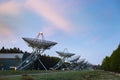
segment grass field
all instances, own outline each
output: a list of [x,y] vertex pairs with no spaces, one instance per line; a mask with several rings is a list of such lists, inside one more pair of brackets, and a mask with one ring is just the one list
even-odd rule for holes
[[[117,76],[116,74],[108,72],[102,71],[59,71],[51,72],[53,71],[48,72],[40,71],[15,71],[17,72],[13,71],[15,72],[12,71],[6,71],[1,74],[2,72],[2,70],[0,73],[1,78],[0,76],[0,80],[120,80],[120,76]],[[10,72],[13,74],[11,76]]]

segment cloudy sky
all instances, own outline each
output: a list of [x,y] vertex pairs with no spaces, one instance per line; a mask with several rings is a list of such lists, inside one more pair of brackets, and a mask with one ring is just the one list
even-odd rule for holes
[[32,49],[28,47],[24,41],[23,42],[22,37],[31,37],[35,38],[39,32],[43,32],[46,40],[49,40],[58,42],[59,43],[50,50],[45,51],[46,54],[53,56],[57,56],[58,55],[54,52],[57,51],[63,51],[64,48],[68,48],[68,51],[71,52],[76,53],[76,55],[80,55],[82,60],[82,58],[83,58],[94,64],[101,64],[102,60],[105,56],[107,56],[111,55],[112,51],[115,50],[120,42],[120,1],[118,0],[0,0],[0,49],[3,45],[7,48],[18,47],[24,51],[32,51]]

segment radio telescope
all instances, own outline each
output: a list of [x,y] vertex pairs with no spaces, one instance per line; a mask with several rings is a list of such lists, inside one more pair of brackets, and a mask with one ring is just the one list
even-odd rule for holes
[[[69,53],[66,47],[63,51],[64,52],[58,51],[55,52],[61,57],[61,60],[51,69],[57,69],[62,66],[66,59],[71,57],[76,54],[72,53]],[[66,53],[66,51],[67,51],[67,52]]]
[[[18,65],[17,70],[24,70],[25,69],[35,61],[38,60],[44,68],[46,70],[47,70],[43,63],[42,62],[39,58],[38,55],[42,54],[45,50],[49,49],[58,43],[56,42],[45,40],[44,41],[44,37],[42,32],[40,32],[36,38],[23,38],[23,39],[28,45],[30,47],[33,49],[33,53],[32,51],[31,55],[28,56],[25,60],[21,62],[19,66]],[[41,36],[41,39],[38,38]]]
[[75,56],[73,59],[69,60],[71,63],[77,63],[78,59],[79,61],[80,56]]
[[56,51],[57,55],[58,53],[60,57],[64,57],[68,58],[76,54],[73,53],[70,53],[66,52],[68,53],[64,52]]
[[80,56],[74,56],[70,61],[69,59],[70,64],[71,64],[69,68],[71,70],[75,70],[75,67],[78,66],[77,61],[79,60]]

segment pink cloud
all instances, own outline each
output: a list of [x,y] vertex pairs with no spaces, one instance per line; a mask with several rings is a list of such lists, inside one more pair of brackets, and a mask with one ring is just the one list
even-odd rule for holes
[[12,16],[20,14],[20,10],[21,6],[19,3],[9,0],[11,1],[3,2],[5,3],[0,3],[0,14],[5,15],[14,15]]
[[9,43],[16,44],[17,42],[16,38],[15,37],[15,33],[14,29],[10,28],[8,25],[3,22],[0,22],[0,43],[4,45],[5,44]]
[[[1,3],[0,4],[0,15],[6,15],[15,16],[21,14],[23,11],[23,9],[27,9],[31,10],[37,14],[37,15],[41,16],[47,20],[50,24],[48,25],[53,26],[52,28],[50,27],[49,26],[47,30],[47,27],[43,29],[44,32],[48,32],[48,31],[52,34],[50,35],[53,35],[53,28],[57,29],[55,30],[60,30],[65,32],[66,33],[70,34],[74,32],[75,32],[75,28],[73,24],[66,18],[65,19],[65,15],[64,14],[67,8],[67,6],[65,9],[65,4],[64,2],[64,7],[61,7],[62,3],[60,0],[51,0],[53,1],[49,0],[26,0],[21,3],[21,2],[13,0],[11,0]],[[47,24],[43,25],[46,26],[46,25]]]
[[14,35],[14,31],[9,27],[5,24],[1,23],[0,24],[0,38],[7,38]]
[[66,19],[62,14],[58,12],[59,11],[54,8],[57,6],[55,6],[47,1],[48,0],[27,0],[27,4],[26,2],[27,5],[26,6],[30,9],[32,10],[39,15],[43,17],[47,20],[52,23],[52,26],[53,24],[55,28],[56,26],[56,28],[61,30],[65,32],[72,33],[70,32],[74,31],[74,27],[72,25],[69,21],[69,20]]

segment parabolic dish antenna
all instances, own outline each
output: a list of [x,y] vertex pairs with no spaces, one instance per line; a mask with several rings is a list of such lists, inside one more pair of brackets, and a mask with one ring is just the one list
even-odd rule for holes
[[[72,56],[76,54],[72,53],[69,53],[67,49],[66,47],[63,51],[64,52],[58,51],[55,52],[61,57],[61,60],[51,69],[57,69],[62,66],[66,59],[70,58]],[[66,53],[66,51],[67,51],[67,52]]]
[[57,42],[50,41],[41,39],[31,38],[23,38],[23,40],[29,44],[27,45],[33,48],[42,49],[49,49],[53,46],[57,44]]
[[[57,44],[57,42],[50,41],[46,40],[44,40],[44,37],[42,32],[40,32],[37,36],[36,38],[23,38],[24,41],[27,42],[29,47],[32,47],[33,51],[31,54],[31,55],[28,56],[25,60],[20,63],[20,64],[17,68],[17,70],[23,70],[29,67],[29,64],[30,66],[33,62],[34,64],[34,61],[38,60],[44,68],[46,71],[47,69],[46,68],[38,56],[44,52],[45,50],[49,49],[53,46]],[[39,36],[41,36],[41,39],[39,39]]]
[[68,60],[70,63],[69,69],[72,70],[76,70],[76,66],[78,66],[77,61],[79,60],[80,56],[73,56],[73,58],[72,56],[70,60]]
[[72,59],[68,61],[72,62],[77,62],[79,60],[80,56],[75,56],[71,58]]
[[59,54],[59,56],[63,57],[67,57],[67,58],[72,56],[76,54],[72,53],[65,52],[57,51],[56,51],[57,54]]

